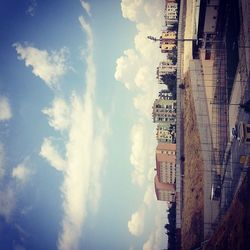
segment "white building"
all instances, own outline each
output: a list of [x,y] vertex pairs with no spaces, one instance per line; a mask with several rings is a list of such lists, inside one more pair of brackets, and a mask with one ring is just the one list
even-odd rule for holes
[[174,0],[168,0],[167,2],[166,0],[165,11],[165,15],[164,13],[165,21],[166,25],[168,26],[173,25],[173,24],[178,22],[178,5],[176,1]]
[[166,61],[162,61],[160,62],[158,68],[157,66],[156,76],[157,74],[156,78],[158,79],[158,83],[161,84],[163,84],[164,83],[161,78],[164,75],[168,74],[172,74],[176,73],[177,67],[177,65],[173,65],[172,61],[168,59]]
[[176,121],[176,100],[162,99],[156,99],[154,102],[152,109],[153,109],[152,115],[153,121],[154,123],[163,122],[169,122],[174,124]]

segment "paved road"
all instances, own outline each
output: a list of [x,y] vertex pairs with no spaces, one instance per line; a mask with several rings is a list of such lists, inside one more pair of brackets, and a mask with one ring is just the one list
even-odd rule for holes
[[[235,125],[241,121],[250,122],[250,118],[249,114],[247,114],[235,104],[240,103],[244,103],[250,99],[250,53],[250,2],[247,0],[239,0],[240,12],[241,27],[239,41],[239,62],[237,70],[234,84],[231,97],[229,109],[229,127],[230,131]],[[244,171],[239,163],[240,155],[250,154],[250,146],[245,144],[239,143],[235,138],[234,140],[231,135],[225,155],[224,160],[225,177],[223,181],[222,188],[221,211],[222,215],[225,213],[230,205],[234,195],[241,182],[245,175]]]

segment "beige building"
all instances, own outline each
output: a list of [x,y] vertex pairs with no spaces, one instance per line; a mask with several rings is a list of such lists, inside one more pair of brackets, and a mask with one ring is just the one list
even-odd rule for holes
[[166,25],[168,26],[178,22],[178,5],[176,1],[174,0],[169,0],[165,1],[165,11],[164,16]]
[[156,174],[154,181],[155,187],[155,191],[157,199],[157,200],[166,201],[170,203],[175,202],[175,185],[173,184],[168,184],[160,183],[157,175]]
[[176,104],[176,100],[164,99],[160,98],[162,99],[156,99],[154,102],[152,109],[153,109],[152,114],[153,122],[164,122],[175,123],[176,121],[176,108],[177,108]]
[[175,31],[163,31],[162,34],[161,39],[164,39],[162,40],[167,39],[165,40],[172,39],[176,39],[177,37],[177,32]]
[[161,79],[163,75],[169,74],[173,74],[175,73],[177,69],[177,65],[173,65],[172,61],[168,59],[164,61],[162,61],[160,62],[158,68],[157,66],[156,77],[158,79],[158,83],[160,84],[164,84],[163,83],[162,79]]
[[176,133],[175,124],[167,123],[160,123],[157,125],[156,134],[156,138],[159,144],[160,143],[176,143]]
[[164,143],[159,143],[156,149],[156,169],[159,182],[164,183],[174,184],[176,179],[176,144]]
[[171,51],[175,48],[176,48],[176,43],[173,41],[162,40],[162,42],[160,44],[160,48],[162,53],[167,53]]

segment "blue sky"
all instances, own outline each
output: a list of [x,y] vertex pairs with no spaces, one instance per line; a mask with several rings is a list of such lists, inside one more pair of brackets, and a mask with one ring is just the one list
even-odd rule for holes
[[1,63],[0,72],[0,236],[1,248],[19,250],[30,249],[160,249],[164,247],[167,240],[164,234],[164,226],[166,222],[166,204],[156,201],[153,180],[154,174],[155,126],[151,120],[151,106],[159,88],[156,83],[155,73],[158,63],[163,58],[157,45],[146,39],[147,35],[159,35],[162,27],[163,19],[163,1],[147,0],[73,1],[7,0],[1,2],[0,15],[0,59]]

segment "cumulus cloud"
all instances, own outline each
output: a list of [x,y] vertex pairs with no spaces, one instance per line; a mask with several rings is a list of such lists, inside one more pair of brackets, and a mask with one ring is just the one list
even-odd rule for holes
[[116,64],[115,79],[119,81],[123,82],[127,89],[130,89],[134,87],[134,77],[139,67],[138,66],[139,59],[137,55],[134,50],[130,49],[124,51],[124,55],[117,59]]
[[50,88],[54,88],[58,87],[58,82],[59,78],[63,76],[68,70],[67,61],[68,50],[65,47],[58,51],[53,51],[49,52],[45,50],[41,50],[31,46],[24,46],[19,43],[15,43],[14,46],[18,55],[18,60],[24,60],[27,67],[31,65],[33,74],[37,76],[43,80]]
[[128,228],[130,233],[135,236],[139,236],[143,233],[144,229],[144,219],[145,213],[144,209],[142,209],[132,214],[131,218],[128,222]]
[[0,190],[0,216],[1,216],[7,221],[5,222],[9,222],[11,218],[11,216],[15,206],[15,195],[13,189],[12,189],[9,187],[8,187],[4,190]]
[[31,173],[30,169],[23,164],[20,164],[12,170],[12,177],[16,178],[18,180],[22,183],[25,183],[28,179],[30,177]]
[[153,188],[155,187],[153,185],[149,185],[146,190],[145,194],[144,195],[144,200],[143,200],[145,204],[149,207],[151,206],[153,201],[155,200],[155,196]]
[[131,150],[130,161],[133,166],[132,177],[132,182],[140,186],[144,185],[145,179],[146,179],[148,170],[151,169],[154,163],[154,152],[153,148],[155,144],[154,139],[147,135],[151,132],[143,122],[139,122],[132,127],[131,135],[131,139],[132,143]]
[[164,226],[162,222],[162,215],[166,213],[165,212],[166,207],[164,206],[160,206],[160,204],[157,208],[157,211],[155,217],[155,223],[151,232],[147,240],[144,244],[143,246],[143,250],[153,250],[164,249],[166,246],[167,239],[164,230]]
[[81,4],[83,8],[90,17],[91,15],[91,8],[90,4],[86,1],[80,0]]
[[9,99],[8,98],[4,96],[0,96],[0,121],[4,121],[9,120],[12,116],[11,108],[9,103]]
[[160,12],[161,9],[162,11],[162,5],[161,1],[149,0],[122,0],[121,3],[121,8],[123,17],[135,22],[146,22],[148,21],[152,18],[159,18],[161,17]]
[[132,21],[137,21],[138,19],[139,11],[142,6],[143,1],[141,0],[124,0],[122,1],[121,2],[121,8],[123,16],[123,17],[127,18]]
[[137,30],[134,40],[134,49],[131,48],[124,51],[122,56],[118,58],[116,62],[115,79],[125,85],[126,88],[134,93],[133,103],[135,108],[139,111],[139,114],[147,118],[148,120],[151,119],[152,103],[156,97],[159,90],[163,88],[162,85],[157,84],[156,75],[156,69],[160,61],[164,59],[166,56],[161,54],[157,44],[152,42],[147,39],[147,36],[152,35],[158,37],[161,33],[161,28],[163,21],[163,14],[161,10],[163,9],[163,1],[152,1],[140,0],[136,1],[128,0],[123,0],[121,4],[123,16],[135,22]]
[[60,171],[64,171],[66,167],[66,162],[59,153],[53,144],[52,140],[49,138],[45,138],[41,147],[40,153],[40,157],[41,156],[49,162],[51,166],[53,166],[56,170]]
[[65,101],[64,100],[59,98],[55,98],[53,101],[52,106],[51,108],[46,108],[42,110],[43,113],[49,116],[49,125],[55,129],[55,130],[59,130],[62,131],[68,128],[69,124],[69,108]]
[[[67,249],[79,249],[78,245],[82,230],[86,217],[89,212],[97,212],[101,193],[101,176],[106,152],[105,145],[106,137],[109,130],[108,119],[98,106],[95,99],[96,71],[93,56],[93,36],[91,27],[82,16],[78,19],[82,29],[86,35],[87,39],[87,51],[85,59],[87,64],[85,79],[86,77],[86,88],[85,95],[82,97],[73,92],[69,103],[65,105],[61,102],[60,106],[68,107],[62,113],[55,115],[57,109],[54,104],[51,109],[46,109],[45,114],[49,115],[49,119],[50,125],[56,129],[63,128],[65,133],[67,133],[67,138],[65,150],[66,157],[62,164],[67,166],[63,170],[64,180],[61,189],[63,200],[63,218],[61,224],[61,229],[58,239],[58,248],[62,250]],[[68,126],[62,124],[66,120]],[[45,156],[48,160],[52,157]]]

